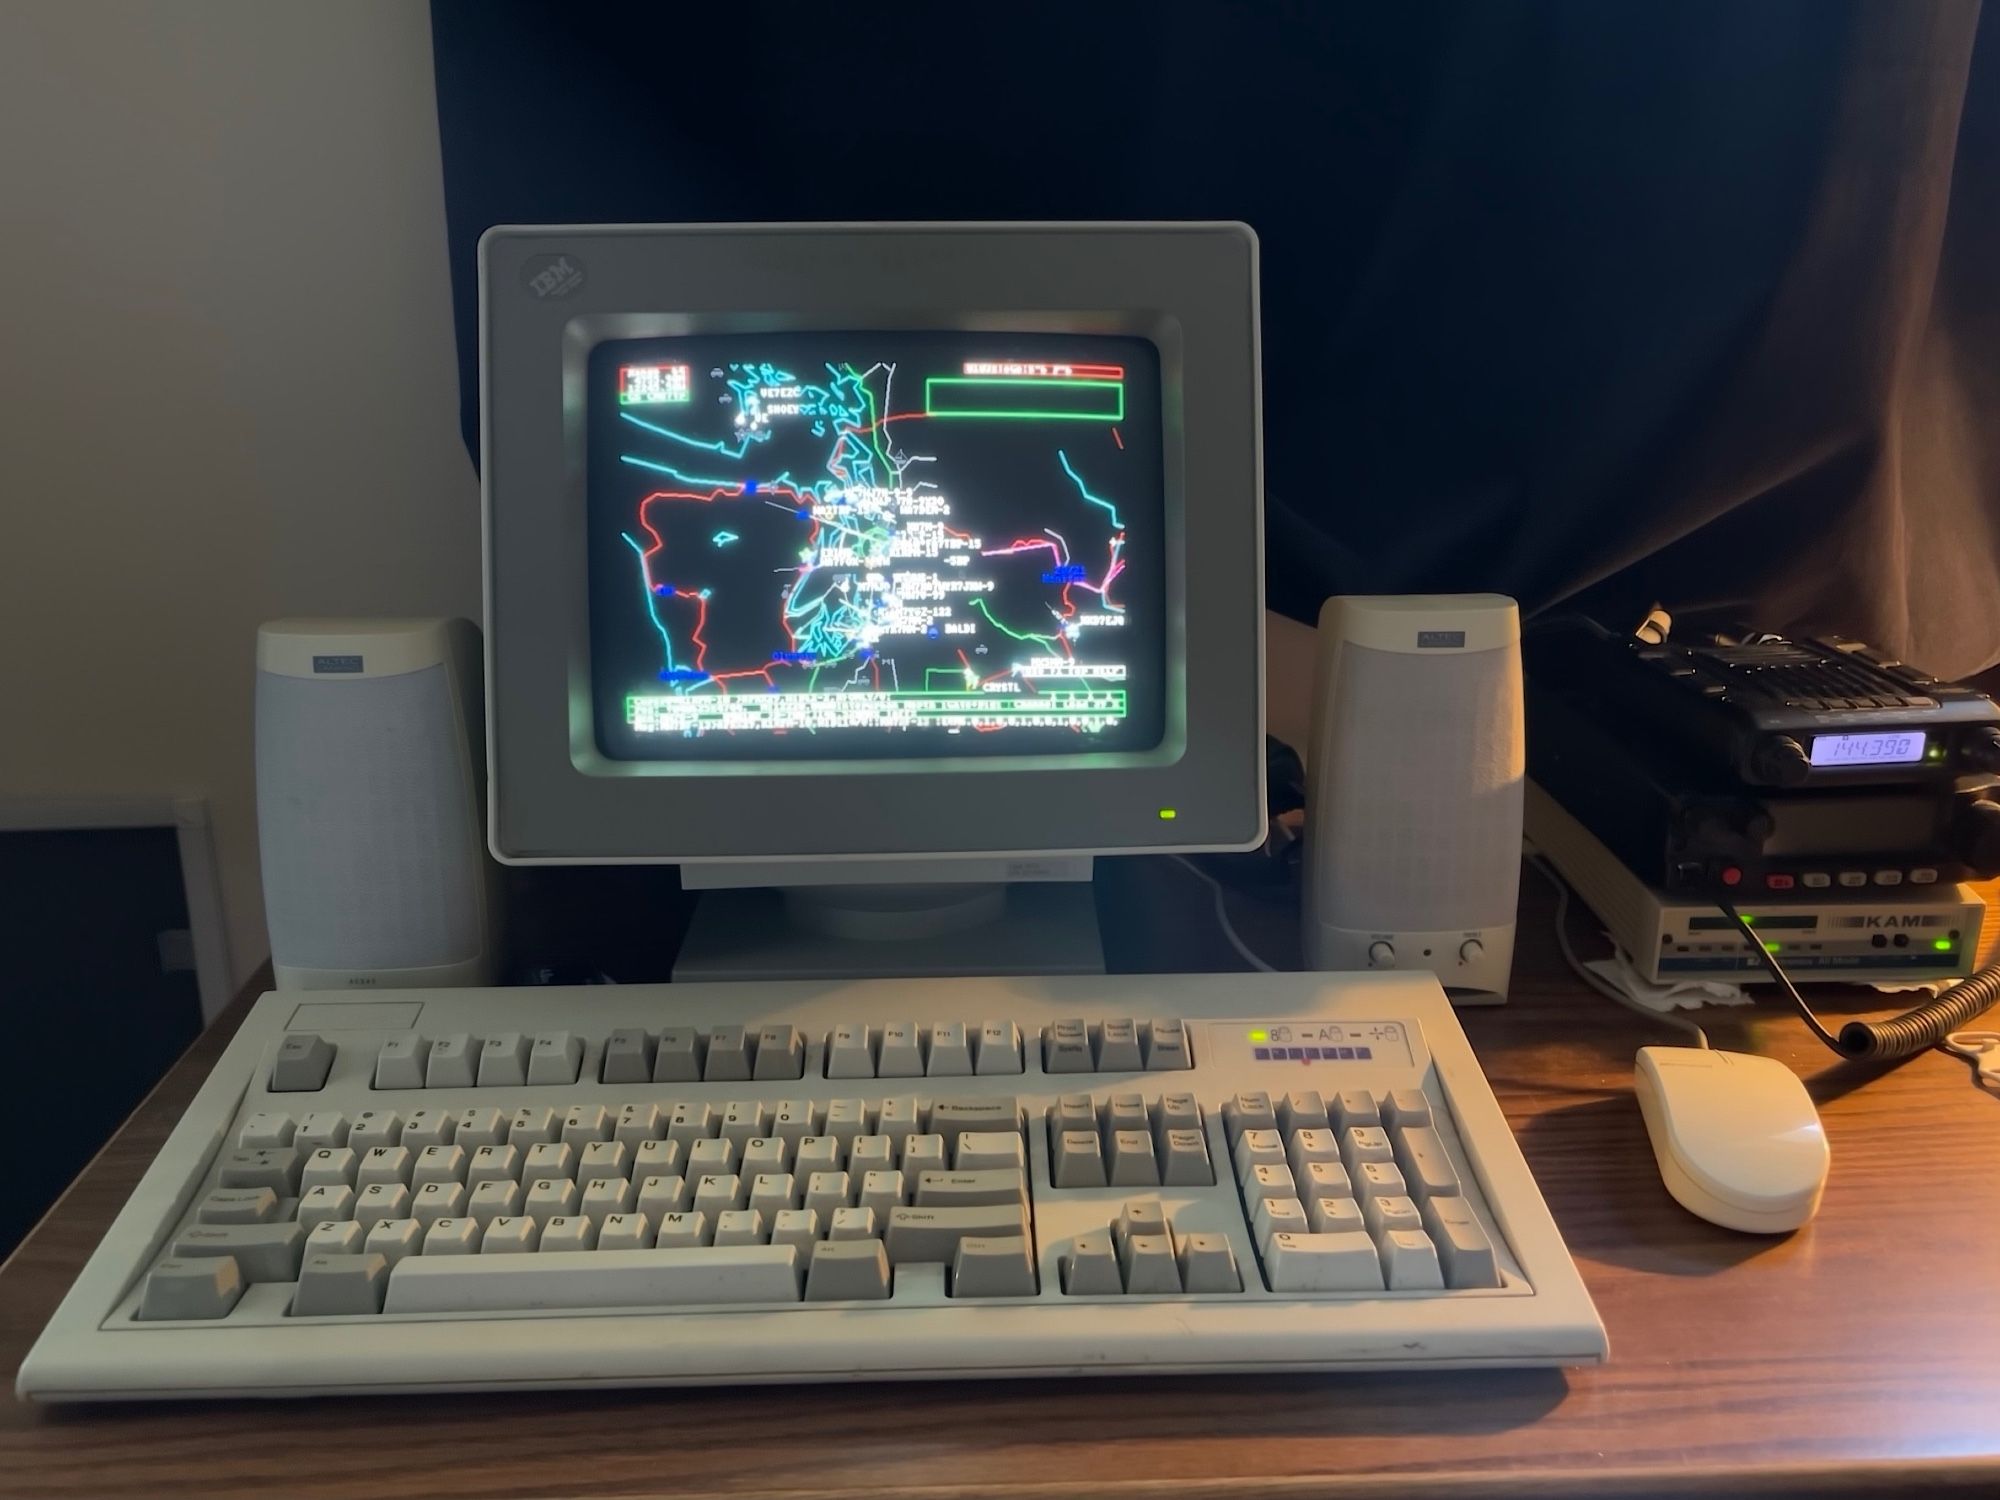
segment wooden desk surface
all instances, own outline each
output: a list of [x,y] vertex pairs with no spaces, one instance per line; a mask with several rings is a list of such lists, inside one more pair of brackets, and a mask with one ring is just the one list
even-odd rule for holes
[[[1636,1495],[2000,1491],[2000,1305],[1991,1268],[2000,1221],[2000,1098],[1977,1091],[1964,1062],[1933,1052],[1877,1077],[1837,1061],[1775,1007],[1716,1020],[1714,1041],[1778,1055],[1808,1078],[1833,1144],[1833,1171],[1817,1221],[1787,1240],[1741,1237],[1689,1217],[1661,1189],[1629,1086],[1634,1047],[1666,1036],[1576,985],[1552,949],[1547,892],[1528,876],[1512,1003],[1462,1017],[1611,1333],[1612,1363],[1595,1370],[1346,1376],[837,1386],[43,1408],[7,1399],[0,1421],[0,1494],[321,1497],[759,1495],[1109,1497],[1166,1490],[1192,1497]],[[0,1273],[0,1335],[9,1390],[19,1361],[240,1017],[246,996],[165,1080]],[[1200,889],[1158,876],[1161,927],[1200,931],[1207,903]]]

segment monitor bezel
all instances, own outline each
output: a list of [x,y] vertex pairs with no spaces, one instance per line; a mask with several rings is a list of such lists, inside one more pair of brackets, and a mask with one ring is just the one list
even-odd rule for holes
[[[1253,847],[1264,838],[1262,512],[1255,235],[1242,224],[500,226],[480,239],[482,473],[491,851],[505,863],[747,861],[1078,855]],[[616,760],[599,751],[590,708],[585,381],[590,351],[605,339],[778,330],[942,329],[1143,335],[1160,349],[1167,529],[1167,666],[1164,737],[1153,749],[1064,755],[803,761]],[[843,779],[842,799],[812,798],[830,775]],[[960,774],[977,777],[978,799],[964,798]]]

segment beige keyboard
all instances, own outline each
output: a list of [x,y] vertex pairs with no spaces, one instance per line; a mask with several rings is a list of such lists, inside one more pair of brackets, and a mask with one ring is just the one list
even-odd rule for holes
[[1444,998],[1428,975],[1128,977],[278,995],[261,1000],[22,1369],[20,1390],[47,1399],[624,1383],[1596,1361],[1603,1331]]

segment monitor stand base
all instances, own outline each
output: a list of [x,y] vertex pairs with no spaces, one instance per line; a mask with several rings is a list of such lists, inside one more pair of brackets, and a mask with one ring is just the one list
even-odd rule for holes
[[703,891],[671,975],[674,982],[1089,974],[1106,972],[1092,887],[1089,883],[1026,882],[1003,886],[753,888]]

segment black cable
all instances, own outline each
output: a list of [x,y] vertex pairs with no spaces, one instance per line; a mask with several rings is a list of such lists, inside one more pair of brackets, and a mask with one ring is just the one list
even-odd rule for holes
[[1901,1060],[1938,1044],[1950,1033],[2000,1002],[2000,965],[1979,971],[1924,1005],[1883,1021],[1848,1021],[1836,1036],[1823,1025],[1755,930],[1726,897],[1716,895],[1715,904],[1734,923],[1818,1039],[1841,1056],[1860,1061],[1885,1062]]

